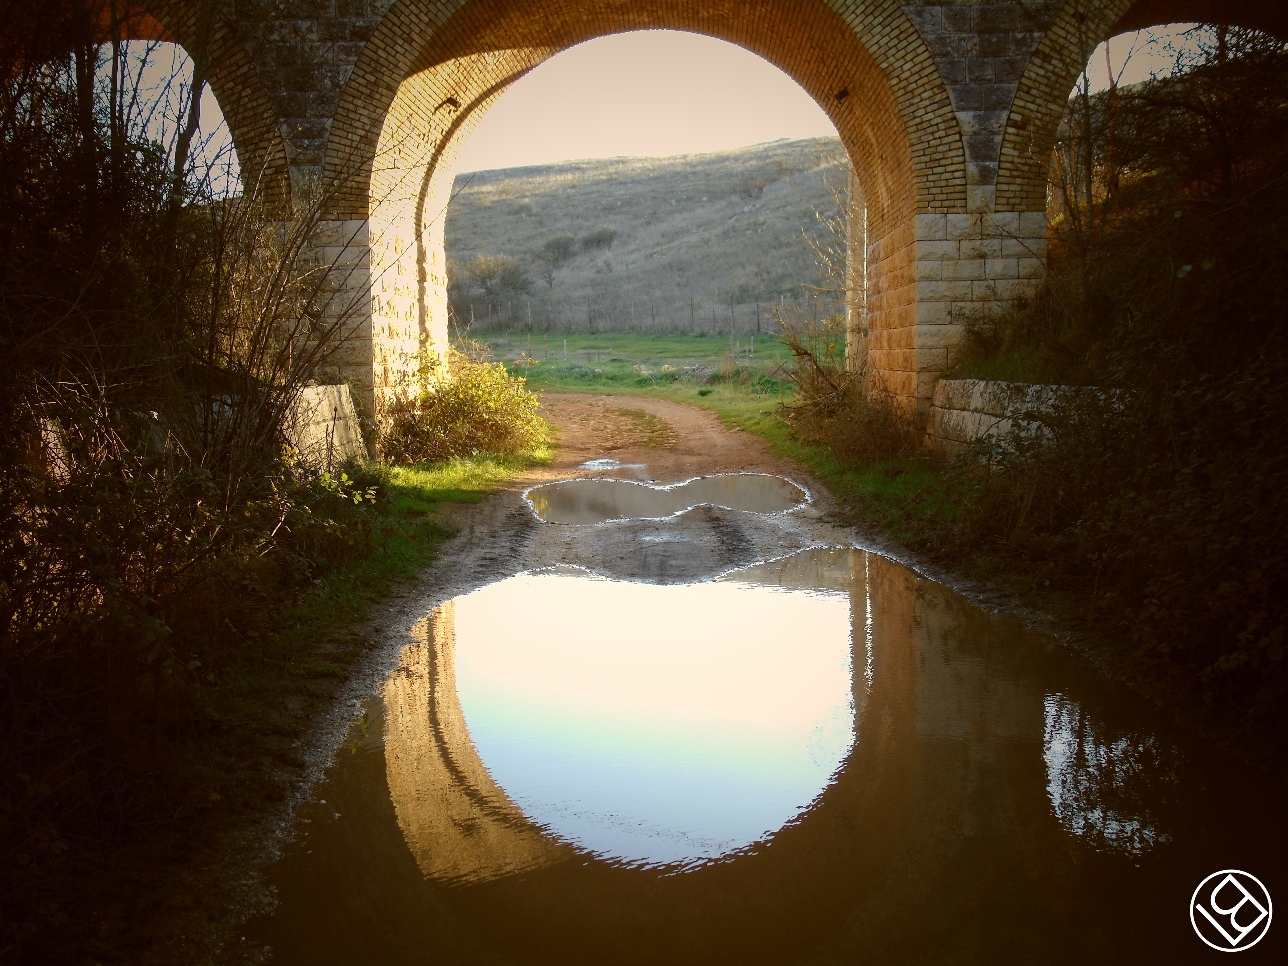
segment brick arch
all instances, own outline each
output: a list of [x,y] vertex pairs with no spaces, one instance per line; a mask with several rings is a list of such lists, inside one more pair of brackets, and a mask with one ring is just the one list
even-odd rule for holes
[[[284,201],[289,195],[287,156],[277,122],[277,112],[238,32],[223,18],[216,15],[209,30],[208,83],[220,106],[241,167],[243,183],[253,178],[264,184],[270,198]],[[117,3],[121,39],[153,40],[175,43],[194,59],[202,41],[197,5],[176,0],[125,0]],[[110,12],[105,3],[100,17],[105,37],[110,27]]]
[[395,390],[410,377],[409,354],[426,339],[441,346],[445,328],[440,221],[433,206],[442,204],[458,144],[503,87],[543,60],[579,42],[628,30],[671,28],[704,34],[737,44],[775,64],[809,92],[833,121],[853,162],[868,208],[871,325],[888,334],[873,340],[873,358],[905,396],[919,395],[919,370],[943,362],[919,360],[916,333],[916,214],[965,211],[966,169],[961,130],[939,71],[919,33],[894,0],[879,0],[859,6],[835,0],[730,0],[699,5],[683,0],[568,0],[558,5],[534,5],[511,0],[400,0],[391,6],[358,58],[335,112],[324,169],[336,196],[336,217],[353,225],[369,218],[374,395]]
[[1113,27],[1111,35],[1171,23],[1200,22],[1252,28],[1264,31],[1282,39],[1288,39],[1288,7],[1280,0],[1137,0]]
[[1288,37],[1288,6],[1277,0],[1069,0],[1048,29],[1023,76],[1007,120],[998,178],[998,204],[1020,210],[1045,210],[1048,172],[1058,126],[1073,88],[1097,44],[1126,31],[1172,23],[1209,22],[1261,29],[1280,37]]
[[[916,211],[960,211],[966,203],[961,134],[946,90],[923,39],[894,0],[877,0],[858,9],[842,0],[748,0],[697,5],[683,0],[566,0],[560,5],[531,5],[512,0],[398,0],[388,11],[359,56],[336,110],[325,164],[329,177],[342,183],[336,206],[341,217],[361,217],[368,209],[371,165],[378,159],[390,119],[402,114],[432,126],[440,100],[429,103],[429,93],[407,89],[421,73],[436,72],[436,92],[464,104],[508,75],[514,77],[557,52],[594,37],[632,30],[676,28],[736,43],[775,64],[808,91],[832,119],[860,171],[869,202],[898,219]],[[880,210],[869,215],[880,222]]]
[[[78,5],[66,0],[49,0],[30,10],[18,10],[15,21],[4,25],[9,35],[21,35],[22,31],[37,32],[50,52],[82,43],[106,43],[115,34],[119,40],[148,40],[177,45],[196,61],[202,42],[199,5],[183,0],[84,0]],[[278,129],[276,110],[239,33],[227,19],[216,13],[207,33],[207,79],[222,109],[244,177],[256,172],[273,193],[285,198],[287,190],[286,149]]]

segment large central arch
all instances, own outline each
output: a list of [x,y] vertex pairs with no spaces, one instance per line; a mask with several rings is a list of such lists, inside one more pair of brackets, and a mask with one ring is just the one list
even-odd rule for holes
[[[372,295],[370,390],[374,405],[408,385],[415,370],[414,355],[421,345],[440,350],[446,342],[446,289],[443,220],[459,148],[493,101],[508,85],[547,58],[578,43],[619,32],[665,28],[699,33],[737,44],[780,67],[814,98],[834,123],[853,164],[867,208],[867,303],[870,369],[894,392],[909,399],[926,398],[956,336],[951,303],[977,303],[983,294],[968,276],[944,275],[946,214],[967,212],[967,167],[960,120],[923,38],[894,0],[853,5],[811,0],[756,0],[695,4],[681,0],[575,0],[537,5],[509,0],[401,0],[391,7],[363,49],[337,107],[325,168],[338,190],[337,216],[351,239],[369,246]],[[362,374],[356,368],[344,374],[358,382]]]

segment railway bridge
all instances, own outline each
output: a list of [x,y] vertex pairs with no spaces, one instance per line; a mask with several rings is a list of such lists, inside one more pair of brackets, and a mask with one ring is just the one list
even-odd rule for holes
[[332,360],[369,413],[415,377],[417,350],[446,345],[445,211],[460,148],[495,99],[527,71],[572,45],[625,30],[670,29],[699,33],[737,44],[775,64],[804,88],[832,120],[853,164],[861,206],[852,212],[851,280],[851,349],[895,393],[925,406],[968,317],[1031,293],[1045,271],[1047,167],[1060,118],[1079,73],[1098,42],[1125,30],[1183,21],[1218,22],[1288,35],[1288,7],[1277,0],[547,0],[96,0],[120,8],[114,17],[132,37],[176,41],[196,60],[219,100],[246,176],[269,178],[283,194],[323,193],[327,210],[318,245],[335,274],[347,335]]

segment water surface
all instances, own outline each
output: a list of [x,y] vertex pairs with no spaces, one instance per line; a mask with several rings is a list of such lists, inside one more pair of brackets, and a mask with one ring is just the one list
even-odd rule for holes
[[528,490],[525,497],[539,518],[548,523],[588,525],[623,519],[661,519],[704,505],[733,510],[760,513],[775,513],[789,510],[808,500],[808,495],[800,486],[784,478],[766,474],[734,473],[696,478],[682,483],[661,485],[622,480],[577,479],[541,485]]
[[[1116,690],[1067,649],[875,554],[821,548],[689,586],[613,581],[568,568],[517,575],[433,609],[379,697],[372,699],[301,821],[299,836],[270,874],[281,904],[247,933],[283,963],[1185,963],[1216,957],[1192,934],[1188,898],[1205,875],[1236,867],[1257,875],[1275,895],[1287,895],[1282,789],[1219,750],[1171,728],[1132,696]],[[1274,926],[1247,961],[1282,961],[1282,929]]]

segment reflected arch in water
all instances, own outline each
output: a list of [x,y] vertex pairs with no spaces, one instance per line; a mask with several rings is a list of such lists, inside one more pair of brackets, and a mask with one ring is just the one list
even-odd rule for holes
[[421,639],[404,650],[400,666],[386,684],[384,696],[385,757],[388,783],[400,827],[422,872],[431,879],[452,882],[472,882],[513,874],[571,857],[571,849],[552,840],[532,824],[493,780],[474,749],[457,694],[455,671],[455,604],[450,601],[438,607],[418,628]]
[[[817,881],[764,914],[774,920],[773,934],[784,949],[807,941],[822,920],[837,923],[846,910],[880,881],[881,873],[903,839],[917,768],[915,578],[896,565],[857,550],[807,552],[732,575],[737,584],[781,594],[821,589],[851,598],[845,620],[848,701],[857,734],[830,784],[782,828],[721,860],[704,863],[680,876],[670,876],[663,895],[647,887],[649,870],[637,863],[595,862],[607,875],[584,874],[587,855],[527,816],[495,779],[477,749],[459,699],[452,690],[456,682],[454,607],[443,606],[418,628],[422,638],[408,649],[385,691],[385,753],[390,794],[405,839],[424,875],[506,903],[512,891],[548,878],[552,891],[577,894],[560,908],[578,910],[576,931],[601,920],[606,927],[640,899],[639,888],[668,908],[667,916],[683,929],[707,929],[693,918],[718,895],[720,907],[754,906],[785,881]],[[561,923],[541,917],[528,921],[531,908],[515,908],[516,929],[556,935]],[[753,937],[746,937],[750,959],[763,959]]]
[[[690,868],[761,843],[808,808],[832,780],[853,745],[855,709],[866,704],[865,636],[852,658],[848,574],[804,575],[780,564],[737,573],[729,579],[688,585],[663,585],[607,580],[571,569],[522,574],[481,589],[433,611],[424,642],[409,649],[385,696],[390,786],[402,826],[425,872],[436,879],[491,878],[556,859],[559,849],[537,845],[542,832],[550,843],[567,841],[605,860],[632,865]],[[848,566],[850,552],[827,554]],[[464,839],[451,831],[470,826]]]
[[995,962],[1000,948],[1015,962],[1060,961],[1153,962],[1161,949],[1179,958],[1192,934],[1174,930],[1178,850],[1203,863],[1228,859],[1254,807],[1255,846],[1282,823],[1265,811],[1281,798],[1245,797],[1223,784],[1198,825],[1174,801],[1186,764],[1130,702],[1096,694],[1104,683],[1064,648],[1031,633],[1016,619],[986,614],[956,594],[888,560],[858,551],[806,551],[732,575],[743,586],[848,593],[855,740],[833,780],[805,811],[750,847],[691,868],[652,867],[597,856],[521,808],[480,751],[468,707],[433,687],[460,684],[461,664],[440,660],[461,615],[442,612],[425,624],[385,691],[383,743],[376,730],[338,763],[320,815],[276,877],[283,903],[265,930],[284,962],[354,962],[379,947],[382,962],[421,962],[426,949],[467,950],[452,961],[557,963],[648,962],[900,962],[914,956],[927,962]]

